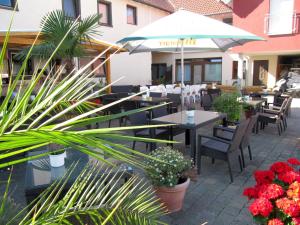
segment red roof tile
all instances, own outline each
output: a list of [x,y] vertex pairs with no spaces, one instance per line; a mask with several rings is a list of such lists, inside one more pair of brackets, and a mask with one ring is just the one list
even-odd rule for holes
[[218,0],[170,0],[173,4],[175,7],[175,9],[183,8],[190,11],[204,15],[219,14],[225,13],[232,12],[232,9],[223,2]]
[[171,4],[169,0],[132,0],[134,1],[154,7],[168,12],[174,12],[174,8],[172,4]]

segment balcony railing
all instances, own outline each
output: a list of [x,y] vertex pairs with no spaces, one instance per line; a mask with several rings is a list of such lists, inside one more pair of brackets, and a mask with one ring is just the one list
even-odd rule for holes
[[266,14],[264,24],[264,33],[270,35],[280,35],[293,34],[298,32],[298,28],[297,30],[298,25],[299,15],[295,12],[291,13],[285,14]]

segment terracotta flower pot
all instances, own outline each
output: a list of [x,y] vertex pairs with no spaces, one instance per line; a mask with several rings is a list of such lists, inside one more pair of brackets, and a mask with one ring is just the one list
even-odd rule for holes
[[189,177],[185,182],[175,186],[176,187],[155,187],[155,192],[157,196],[160,200],[166,207],[168,211],[172,213],[175,212],[180,211],[182,208],[183,202],[187,188],[188,188],[190,181]]

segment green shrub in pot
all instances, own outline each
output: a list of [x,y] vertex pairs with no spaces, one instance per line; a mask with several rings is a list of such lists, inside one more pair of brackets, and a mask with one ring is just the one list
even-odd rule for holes
[[238,98],[241,96],[237,93],[223,93],[222,95],[218,97],[214,100],[213,105],[214,110],[218,111],[219,112],[226,113],[227,115],[227,120],[231,122],[236,122],[240,120],[241,114],[241,104],[238,100]]

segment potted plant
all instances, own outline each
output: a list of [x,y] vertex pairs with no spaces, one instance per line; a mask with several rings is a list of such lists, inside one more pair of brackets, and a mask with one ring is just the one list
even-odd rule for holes
[[254,199],[249,206],[249,210],[257,224],[266,225],[295,225],[300,224],[300,176],[299,169],[300,161],[295,158],[291,158],[284,162],[276,162],[267,170],[259,170],[254,172],[254,176],[256,181],[256,185],[252,187],[249,187],[244,190],[243,195],[247,196],[249,200]]
[[63,146],[58,144],[49,144],[48,149],[50,152],[49,156],[50,160],[50,165],[53,167],[60,167],[64,165],[65,164],[66,152]]
[[188,187],[191,179],[194,180],[196,175],[195,171],[192,167],[194,163],[189,159],[185,158],[182,153],[169,147],[162,147],[157,149],[150,154],[151,158],[147,159],[146,162],[147,168],[146,172],[153,185],[156,194],[161,201],[166,207],[167,210],[172,213],[181,210],[185,194]]
[[253,106],[245,102],[244,101],[242,105],[243,109],[243,110],[245,114],[246,119],[250,118],[253,114],[254,116],[255,111]]
[[239,94],[237,93],[223,93],[223,94],[215,99],[213,103],[213,107],[216,111],[224,113],[227,115],[227,119],[226,123],[227,125],[227,122],[236,123],[240,120],[241,114],[241,105],[239,101],[238,100]]

